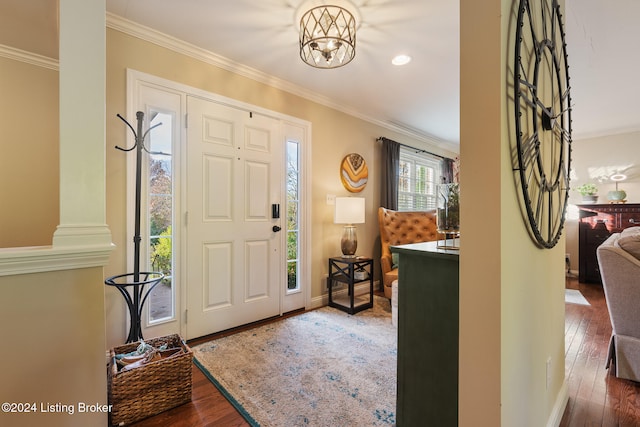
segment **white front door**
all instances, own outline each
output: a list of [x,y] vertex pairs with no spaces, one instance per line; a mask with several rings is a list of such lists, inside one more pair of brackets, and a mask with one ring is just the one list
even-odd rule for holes
[[284,227],[282,219],[273,218],[272,206],[282,204],[284,144],[279,133],[280,125],[276,119],[189,96],[187,104],[188,115],[187,144],[187,281],[187,340],[280,314],[280,298],[284,262],[283,258],[284,232],[277,231],[277,227]]

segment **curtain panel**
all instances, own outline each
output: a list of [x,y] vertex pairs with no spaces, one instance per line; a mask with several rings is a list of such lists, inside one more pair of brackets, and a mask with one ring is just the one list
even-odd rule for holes
[[442,183],[453,183],[454,181],[454,160],[449,158],[443,158],[442,169]]
[[388,209],[397,210],[398,206],[398,185],[399,169],[400,143],[383,137],[379,138],[382,143],[382,166],[381,177],[382,181],[381,186],[381,205]]

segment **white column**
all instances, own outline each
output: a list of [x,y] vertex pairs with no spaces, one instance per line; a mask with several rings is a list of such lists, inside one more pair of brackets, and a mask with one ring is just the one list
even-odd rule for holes
[[106,86],[106,51],[105,0],[60,0],[59,10],[60,22],[59,62],[60,98],[60,223],[53,237],[53,248],[111,246],[111,234],[106,222],[106,165],[105,142]]

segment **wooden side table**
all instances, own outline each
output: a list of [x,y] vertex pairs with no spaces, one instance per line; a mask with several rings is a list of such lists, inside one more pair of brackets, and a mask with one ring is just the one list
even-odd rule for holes
[[[340,257],[329,258],[328,279],[328,286],[329,306],[342,310],[350,314],[354,314],[363,310],[373,307],[373,259],[365,257],[346,258]],[[369,282],[369,293],[356,296],[354,290],[356,284],[365,282]]]

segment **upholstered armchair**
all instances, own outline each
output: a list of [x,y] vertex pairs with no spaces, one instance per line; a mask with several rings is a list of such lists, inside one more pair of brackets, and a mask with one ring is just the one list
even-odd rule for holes
[[387,298],[391,298],[392,294],[392,282],[398,278],[398,269],[389,247],[399,245],[437,240],[436,210],[418,211],[395,211],[380,207],[378,213],[380,231],[381,251],[381,257],[380,261],[381,267],[384,293]]
[[613,362],[616,377],[640,382],[640,227],[633,227],[624,230],[620,233],[614,233],[597,248],[597,257],[603,284],[604,292],[612,326],[612,334],[609,345],[609,351],[606,368]]

